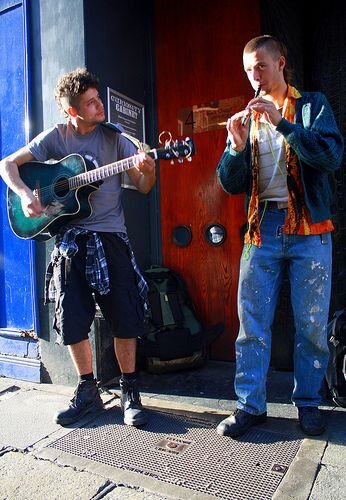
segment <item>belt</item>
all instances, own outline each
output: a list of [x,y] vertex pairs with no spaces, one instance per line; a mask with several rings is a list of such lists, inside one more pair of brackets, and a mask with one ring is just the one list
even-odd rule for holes
[[267,210],[268,209],[287,209],[288,207],[288,203],[287,201],[283,201],[281,202],[268,200],[265,202],[266,201],[261,202],[260,205],[264,207],[266,202]]

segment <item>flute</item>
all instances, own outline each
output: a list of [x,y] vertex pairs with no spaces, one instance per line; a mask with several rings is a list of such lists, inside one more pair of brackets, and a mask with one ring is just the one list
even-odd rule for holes
[[[241,123],[244,126],[246,126],[250,118],[250,114],[243,117]],[[261,90],[261,86],[260,84],[255,92],[254,97],[255,98],[257,98],[259,95]]]

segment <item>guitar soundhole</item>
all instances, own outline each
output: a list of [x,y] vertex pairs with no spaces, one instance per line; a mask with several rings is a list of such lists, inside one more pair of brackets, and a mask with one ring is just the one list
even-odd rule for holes
[[54,186],[54,192],[56,196],[57,197],[61,198],[66,196],[69,192],[69,186],[68,181],[66,178],[62,178],[58,180]]

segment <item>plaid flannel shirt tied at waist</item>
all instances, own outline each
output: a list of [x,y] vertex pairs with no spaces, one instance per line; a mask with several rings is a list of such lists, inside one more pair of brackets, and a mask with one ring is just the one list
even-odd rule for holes
[[[104,295],[110,292],[108,268],[105,254],[102,242],[100,236],[97,232],[93,232],[80,228],[74,227],[67,230],[63,233],[59,233],[56,237],[55,246],[51,255],[51,259],[46,271],[44,300],[45,304],[55,301],[56,291],[53,274],[53,269],[61,255],[67,260],[66,264],[68,267],[70,259],[78,252],[78,246],[75,241],[78,235],[88,235],[86,250],[86,270],[85,268],[86,279],[89,286],[102,295]],[[114,233],[123,240],[127,245],[132,265],[136,275],[138,292],[146,308],[148,286],[137,265],[127,233]]]

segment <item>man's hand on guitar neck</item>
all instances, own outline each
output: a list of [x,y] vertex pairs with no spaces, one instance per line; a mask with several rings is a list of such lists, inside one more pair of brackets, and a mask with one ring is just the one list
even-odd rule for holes
[[134,184],[139,191],[143,193],[148,193],[154,185],[156,178],[156,165],[154,160],[148,155],[143,151],[139,150],[137,155],[134,158],[135,169],[128,170],[128,174]]

